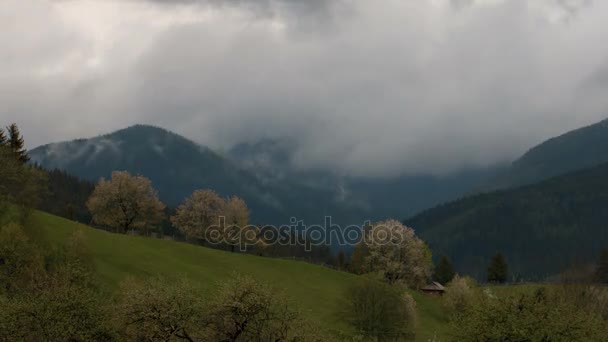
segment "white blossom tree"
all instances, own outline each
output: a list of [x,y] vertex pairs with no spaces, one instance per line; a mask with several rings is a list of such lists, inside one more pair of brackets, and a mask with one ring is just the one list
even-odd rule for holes
[[126,233],[129,229],[138,228],[146,230],[159,224],[162,220],[165,206],[158,198],[157,192],[152,186],[150,180],[142,176],[133,176],[125,171],[114,171],[110,180],[101,179],[87,202],[87,207],[93,216],[93,222],[99,224],[114,228]]
[[405,284],[413,288],[418,288],[424,285],[431,275],[432,267],[431,251],[424,242],[416,236],[414,230],[395,220],[388,220],[374,224],[366,236],[366,240],[361,243],[366,243],[369,254],[365,258],[365,264],[370,271],[380,273],[386,281],[392,284],[400,282]]
[[206,235],[207,231],[211,226],[220,226],[220,217],[224,216],[224,212],[226,207],[226,201],[212,190],[196,190],[191,196],[185,199],[184,203],[178,207],[175,215],[171,217],[172,224],[182,232],[188,239],[198,239],[206,242]]

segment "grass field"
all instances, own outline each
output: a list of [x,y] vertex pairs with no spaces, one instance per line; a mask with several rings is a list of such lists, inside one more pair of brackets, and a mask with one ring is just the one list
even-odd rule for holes
[[[129,275],[142,277],[159,275],[171,279],[184,276],[199,286],[204,294],[214,289],[217,283],[235,273],[249,275],[268,283],[275,288],[282,290],[293,300],[308,319],[337,336],[349,336],[354,333],[339,313],[344,306],[342,294],[349,285],[357,279],[356,275],[337,271],[304,262],[260,257],[246,254],[236,254],[172,241],[115,234],[96,229],[41,212],[35,212],[28,222],[29,229],[34,231],[51,244],[57,245],[66,240],[74,230],[82,229],[87,237],[103,288],[109,291],[114,290],[120,281]],[[427,297],[419,293],[412,293],[417,303],[419,318],[417,333],[417,340],[426,341],[434,337],[441,341],[447,340],[448,334],[445,319],[438,299]]]

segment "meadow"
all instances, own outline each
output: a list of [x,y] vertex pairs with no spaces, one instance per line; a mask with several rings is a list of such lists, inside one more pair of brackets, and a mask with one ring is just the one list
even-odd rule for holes
[[[160,276],[170,280],[185,277],[200,287],[201,296],[205,296],[216,288],[217,284],[235,274],[248,275],[267,283],[277,290],[284,292],[311,322],[335,336],[348,338],[356,334],[343,317],[344,300],[343,295],[349,285],[356,281],[359,276],[300,261],[262,257],[252,255],[227,252],[175,241],[111,233],[41,212],[34,212],[27,225],[29,230],[51,249],[61,244],[76,230],[82,230],[86,236],[91,255],[94,261],[102,290],[110,296],[121,281],[130,276],[141,277]],[[412,295],[416,301],[418,314],[416,337],[418,341],[438,340],[444,341],[450,338],[445,315],[442,309],[440,299],[428,297],[420,293],[411,291]]]

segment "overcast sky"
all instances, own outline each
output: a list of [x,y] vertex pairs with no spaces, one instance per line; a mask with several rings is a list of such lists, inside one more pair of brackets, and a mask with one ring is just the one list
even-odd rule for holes
[[341,172],[363,175],[392,175],[404,172],[447,172],[464,167],[485,165],[510,160],[549,137],[608,117],[608,1],[574,0],[187,0],[55,0],[1,0],[0,5],[0,121],[5,124],[15,121],[20,125],[30,148],[44,143],[97,135],[138,123],[156,124],[221,151],[238,142],[281,137],[295,138],[301,145],[293,160],[301,166],[328,167]]

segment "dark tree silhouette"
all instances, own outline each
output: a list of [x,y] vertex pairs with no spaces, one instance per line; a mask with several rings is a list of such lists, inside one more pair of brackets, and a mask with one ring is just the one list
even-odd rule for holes
[[17,125],[14,123],[6,128],[8,133],[8,145],[16,156],[17,159],[23,163],[29,162],[29,157],[26,150],[24,146],[24,140],[21,134]]
[[452,264],[448,257],[444,255],[440,259],[437,265],[435,270],[434,279],[442,284],[446,284],[450,282],[454,278],[455,274]]
[[492,259],[487,271],[488,275],[487,280],[491,283],[504,283],[507,281],[508,273],[508,266],[506,261],[504,257],[501,253],[497,253]]
[[6,145],[7,143],[7,138],[5,134],[3,129],[1,127],[0,129],[0,145]]
[[598,282],[608,284],[608,249],[604,249],[601,253],[600,256],[596,271],[596,279]]

